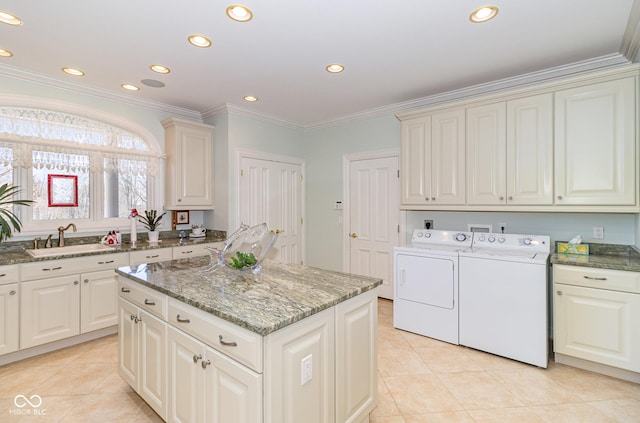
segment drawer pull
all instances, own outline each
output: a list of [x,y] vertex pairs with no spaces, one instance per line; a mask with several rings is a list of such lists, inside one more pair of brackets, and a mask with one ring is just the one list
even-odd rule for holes
[[237,345],[237,343],[235,342],[227,342],[223,340],[223,336],[221,335],[219,335],[219,341],[223,346],[227,346],[236,347]]
[[194,252],[191,250],[187,251],[183,251],[182,254],[190,254]]
[[73,284],[75,285],[79,285],[79,281],[74,281]]
[[605,281],[608,279],[605,277],[594,277],[583,275],[583,276],[585,279],[601,281]]
[[4,277],[7,275],[4,273],[2,274],[0,274],[0,277]]
[[156,305],[154,301],[150,301],[147,299],[145,299],[144,302],[145,305],[155,306]]
[[187,319],[180,318],[180,316],[178,313],[176,317],[177,322],[182,323],[190,323],[190,319],[187,318]]
[[82,281],[86,284],[90,282],[89,281],[88,279],[84,279],[84,281]]
[[125,293],[129,293],[130,291],[131,290],[125,287],[121,287],[121,292]]
[[57,266],[59,267],[49,268],[43,268],[42,271],[53,271],[62,269],[62,266]]
[[8,293],[11,295],[16,295],[16,291],[14,290],[12,290]]
[[146,256],[144,257],[148,259],[153,258],[157,258],[161,255],[158,254],[156,255]]
[[201,358],[202,360],[202,355],[200,354],[194,354],[193,356],[193,360],[194,364],[197,363]]
[[105,264],[109,264],[114,262],[114,260],[111,260],[107,261],[101,261],[97,263],[100,265]]
[[207,366],[211,364],[210,360],[203,360],[201,363],[202,368],[205,369],[206,369]]
[[558,290],[557,293],[557,295],[562,296],[563,294],[563,292]]

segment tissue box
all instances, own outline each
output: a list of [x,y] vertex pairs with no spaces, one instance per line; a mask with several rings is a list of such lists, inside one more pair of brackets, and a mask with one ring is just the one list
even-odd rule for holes
[[578,244],[562,243],[558,243],[557,248],[558,253],[570,254],[583,255],[589,255],[589,244]]

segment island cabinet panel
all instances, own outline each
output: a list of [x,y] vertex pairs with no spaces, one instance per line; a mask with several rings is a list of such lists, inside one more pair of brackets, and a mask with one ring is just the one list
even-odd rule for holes
[[23,349],[80,334],[80,286],[79,275],[71,275],[51,278],[49,279],[22,283],[21,290],[20,339],[20,348]]
[[[18,350],[19,346],[19,327],[17,323],[19,319],[19,292],[17,282],[8,284],[0,285],[0,355],[10,353]],[[3,272],[0,269],[0,274]]]
[[116,274],[112,269],[104,271],[87,273],[81,275],[82,281],[80,295],[81,308],[80,324],[82,333],[100,329],[118,324],[118,299],[116,294],[117,290],[118,278]]
[[265,423],[295,422],[316,423],[335,422],[335,367],[334,346],[335,327],[334,308],[323,311],[271,334],[266,338],[265,355]]
[[166,358],[167,336],[167,324],[151,314],[122,298],[119,301],[119,373],[128,384],[165,420],[167,415],[167,362]]
[[119,295],[123,298],[138,306],[140,308],[166,321],[167,317],[167,307],[168,301],[166,295],[162,294],[157,291],[147,288],[139,284],[128,282],[119,277]]
[[378,389],[376,376],[377,368],[377,296],[375,291],[371,291],[336,306],[336,422],[359,423],[363,415],[368,415],[376,406]]

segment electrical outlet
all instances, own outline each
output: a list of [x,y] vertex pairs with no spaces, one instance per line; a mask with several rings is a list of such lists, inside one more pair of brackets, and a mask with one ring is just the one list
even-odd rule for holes
[[499,233],[507,233],[507,224],[505,223],[498,223],[497,225]]
[[312,380],[313,375],[312,362],[312,355],[310,354],[301,360],[301,385],[304,385]]
[[427,229],[434,229],[433,224],[433,220],[424,220],[424,228]]
[[604,239],[604,227],[593,227],[593,237],[596,239]]

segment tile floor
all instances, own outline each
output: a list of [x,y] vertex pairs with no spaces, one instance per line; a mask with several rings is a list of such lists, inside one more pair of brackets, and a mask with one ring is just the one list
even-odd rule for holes
[[[371,416],[371,423],[478,422],[577,422],[640,422],[640,385],[627,382],[553,363],[545,370],[495,356],[394,329],[392,323],[392,301],[379,300],[379,404]],[[81,422],[86,423],[119,422],[161,422],[159,418],[117,375],[117,336],[113,335],[59,351],[0,367],[0,422]],[[38,415],[18,415],[19,410],[37,410],[29,406],[20,409],[14,405],[15,395],[39,395],[42,399]]]

